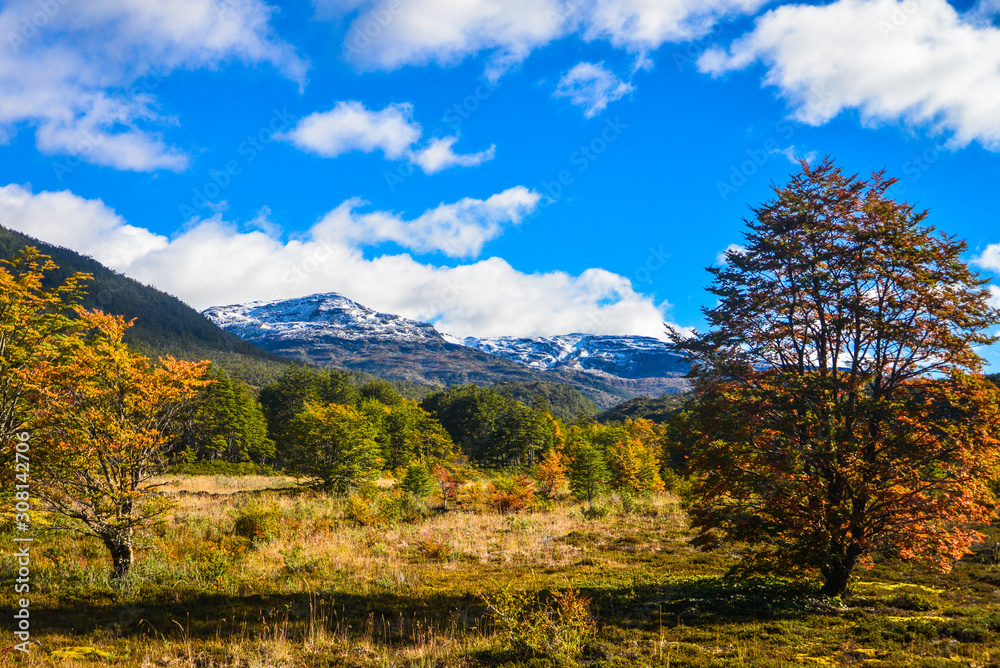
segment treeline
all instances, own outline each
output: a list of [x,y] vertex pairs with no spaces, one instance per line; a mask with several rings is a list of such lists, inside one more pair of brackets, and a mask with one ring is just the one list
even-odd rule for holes
[[509,469],[532,474],[550,496],[566,483],[577,498],[591,499],[612,489],[639,495],[664,489],[664,474],[672,478],[668,428],[642,418],[602,424],[588,419],[570,422],[555,415],[546,397],[563,397],[557,411],[565,415],[569,406],[591,412],[571,388],[567,394],[547,388],[465,385],[431,393],[419,401],[406,397],[391,383],[339,370],[291,366],[282,376],[257,391],[218,368],[209,369],[212,382],[179,420],[173,452],[183,462],[255,463],[297,475],[319,488],[342,493],[369,484],[383,474],[391,475],[415,491],[433,488],[432,474],[454,477],[470,467],[482,469]]

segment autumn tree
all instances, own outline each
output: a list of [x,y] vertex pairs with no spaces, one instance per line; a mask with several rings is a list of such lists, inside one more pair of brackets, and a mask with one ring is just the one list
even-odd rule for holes
[[431,474],[436,483],[442,498],[443,508],[447,512],[449,499],[453,499],[460,485],[460,477],[456,466],[443,463],[438,463],[433,466],[431,470]]
[[617,432],[621,435],[615,442],[607,447],[606,456],[614,489],[627,494],[643,496],[663,491],[665,485],[659,473],[660,468],[659,453],[661,449],[659,427],[649,420],[641,418],[634,420],[627,420]]
[[73,311],[83,298],[83,282],[91,276],[77,273],[57,287],[45,288],[46,274],[57,268],[50,258],[29,246],[13,259],[0,261],[0,442],[6,447],[15,431],[19,430],[28,418],[28,393],[40,364],[57,360],[65,355],[72,341],[82,335],[83,327]]
[[696,496],[690,512],[700,546],[722,539],[745,544],[745,569],[821,572],[825,594],[843,594],[855,567],[879,554],[926,561],[946,569],[979,537],[970,524],[988,519],[993,500],[986,485],[996,474],[1000,449],[1000,394],[982,376],[976,348],[995,341],[984,332],[998,322],[998,312],[989,306],[986,284],[960,259],[967,245],[924,224],[928,214],[889,197],[890,180],[880,171],[867,180],[845,174],[828,158],[813,167],[806,163],[786,186],[774,188],[776,197],[754,209],[742,248],[727,252],[724,265],[710,269],[717,305],[705,310],[710,331],[690,338],[674,334],[674,344],[694,361],[692,376],[701,400],[687,423],[693,431],[690,458]]
[[541,492],[548,498],[556,498],[559,494],[560,487],[566,482],[568,469],[565,456],[556,448],[551,448],[544,455],[534,469],[534,477],[538,481]]
[[77,310],[78,321],[91,332],[87,338],[77,340],[65,358],[40,361],[35,378],[33,415],[29,424],[34,433],[33,492],[67,523],[59,526],[101,539],[109,551],[116,579],[127,575],[132,564],[135,531],[157,520],[170,506],[169,500],[156,492],[159,484],[153,480],[168,465],[166,456],[176,416],[208,381],[203,379],[208,362],[192,363],[163,357],[156,363],[129,350],[122,338],[129,325],[121,317]]

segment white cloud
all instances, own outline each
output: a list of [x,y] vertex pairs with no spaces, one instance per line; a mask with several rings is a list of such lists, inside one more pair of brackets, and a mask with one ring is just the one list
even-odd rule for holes
[[976,5],[965,14],[965,18],[971,22],[983,25],[998,25],[1000,22],[1000,0],[979,0]]
[[994,308],[1000,308],[1000,287],[993,285],[989,285],[990,297],[987,301],[988,304]]
[[413,148],[422,136],[422,127],[412,120],[413,108],[409,103],[391,104],[379,111],[368,110],[362,103],[355,101],[340,101],[330,111],[313,113],[303,119],[290,131],[278,137],[290,141],[299,149],[312,152],[324,157],[335,157],[354,150],[366,152],[382,151],[386,158],[393,160],[406,159],[419,166],[428,175],[453,166],[475,166],[492,159],[495,154],[495,146],[477,153],[463,155],[454,153],[452,147],[458,140],[458,136],[435,138],[426,147],[419,149]]
[[584,116],[591,118],[605,109],[609,103],[619,99],[633,91],[632,85],[621,80],[613,73],[604,67],[603,62],[596,63],[581,62],[568,71],[560,80],[554,93],[555,97],[569,97],[572,103],[584,108]]
[[67,191],[33,194],[29,187],[12,184],[0,188],[0,225],[27,233],[36,238],[54,243],[80,251],[112,266],[126,266],[151,252],[163,249],[169,244],[167,239],[143,229],[129,225],[99,200],[85,200]]
[[13,0],[0,8],[0,91],[0,140],[9,139],[25,126],[35,128],[38,147],[42,152],[76,156],[93,163],[129,170],[184,169],[190,160],[182,151],[165,143],[158,131],[177,122],[158,113],[152,92],[161,78],[177,68],[215,67],[234,58],[247,63],[268,62],[302,85],[307,67],[290,46],[274,37],[268,23],[274,10],[260,0],[178,0],[166,3],[125,0],[95,0],[84,2]]
[[966,20],[945,0],[839,0],[825,5],[784,5],[760,17],[752,31],[732,44],[728,51],[710,50],[698,61],[701,69],[716,76],[760,62],[767,68],[764,83],[778,87],[794,107],[796,119],[818,126],[846,110],[856,109],[866,122],[902,120],[929,127],[932,132],[949,132],[952,144],[959,147],[975,140],[994,151],[1000,148],[1000,29]]
[[974,265],[1000,275],[1000,243],[989,245],[977,256],[972,259],[971,263]]
[[[18,185],[0,189],[0,224],[52,243],[69,246],[139,280],[174,294],[198,309],[259,299],[289,298],[319,292],[337,291],[370,307],[424,321],[433,321],[441,330],[458,336],[549,335],[578,331],[611,334],[640,334],[663,337],[663,310],[648,297],[634,291],[628,278],[600,269],[589,269],[576,276],[562,272],[522,273],[502,259],[493,257],[452,267],[421,263],[408,254],[388,254],[366,259],[360,247],[331,231],[329,215],[300,239],[285,241],[260,230],[241,231],[218,216],[192,224],[169,241],[127,223],[101,201],[83,199],[69,192],[32,194]],[[431,210],[417,226],[416,239],[431,238],[449,226],[435,218],[450,207],[453,215],[466,215],[471,210],[491,211],[499,219],[513,211],[528,210],[530,202],[523,189],[514,188],[484,201],[469,200]],[[397,234],[400,222],[376,229],[375,239]]]
[[[996,274],[1000,275],[1000,243],[988,245],[979,255],[972,258],[971,264]],[[988,286],[991,296],[987,303],[996,308],[1000,308],[1000,287],[992,284]]]
[[453,152],[452,147],[457,140],[457,136],[446,137],[434,139],[424,148],[413,153],[411,158],[426,174],[432,174],[453,166],[476,166],[493,159],[495,155],[495,145],[491,145],[488,149],[472,154],[457,154]]
[[755,12],[767,0],[466,0],[460,3],[449,0],[318,0],[317,5],[323,15],[340,17],[360,8],[345,38],[345,54],[362,69],[394,69],[407,65],[434,63],[451,66],[466,57],[485,51],[491,53],[486,74],[494,79],[529,55],[533,50],[569,35],[576,35],[586,40],[604,39],[633,53],[643,54],[668,42],[684,41],[706,35],[722,18]]
[[422,133],[421,127],[412,121],[412,104],[391,104],[380,111],[369,111],[359,101],[337,102],[333,111],[313,113],[301,120],[285,137],[300,149],[314,152],[324,157],[334,157],[355,150],[366,152],[381,150],[388,159],[398,159],[406,153],[411,145],[419,139]]
[[535,209],[541,196],[522,186],[517,186],[483,200],[467,198],[453,204],[441,204],[409,222],[390,212],[355,213],[355,209],[366,204],[358,199],[349,200],[324,216],[312,231],[312,235],[354,246],[373,245],[388,241],[419,253],[440,252],[452,257],[474,257],[480,254],[485,243],[501,235],[505,226],[518,224]]
[[586,35],[589,39],[606,38],[614,45],[634,51],[655,49],[665,43],[685,41],[708,34],[717,23],[724,18],[753,14],[769,0],[598,0],[592,4],[587,22]]
[[785,156],[788,161],[795,165],[799,164],[800,160],[804,160],[811,165],[818,157],[818,151],[809,151],[803,154],[796,150],[795,144],[780,150],[781,154]]

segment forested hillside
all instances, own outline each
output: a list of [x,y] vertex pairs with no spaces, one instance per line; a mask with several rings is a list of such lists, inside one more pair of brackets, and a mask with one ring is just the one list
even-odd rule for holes
[[83,300],[84,307],[136,319],[135,325],[126,333],[126,342],[148,354],[169,354],[186,359],[206,358],[255,386],[260,386],[277,377],[290,362],[224,331],[179,299],[108,268],[95,260],[68,249],[48,244],[0,226],[0,258],[10,258],[27,245],[33,246],[52,258],[58,268],[48,273],[45,280],[46,287],[57,285],[79,271],[94,276],[87,284],[87,293]]

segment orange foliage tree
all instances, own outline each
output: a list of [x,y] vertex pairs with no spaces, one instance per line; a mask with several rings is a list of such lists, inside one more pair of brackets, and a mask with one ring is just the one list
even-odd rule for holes
[[549,448],[536,466],[533,473],[535,478],[539,482],[542,493],[549,498],[556,498],[559,494],[560,488],[568,479],[567,474],[568,468],[565,455],[556,448]]
[[877,555],[924,560],[946,570],[979,536],[969,525],[989,518],[993,500],[986,484],[997,474],[1000,452],[1000,392],[980,375],[982,363],[974,348],[996,340],[984,332],[1000,320],[982,280],[960,259],[966,244],[922,224],[927,215],[887,194],[894,181],[877,172],[869,181],[846,175],[828,158],[814,167],[805,163],[787,186],[775,188],[776,198],[755,208],[743,248],[727,252],[726,264],[711,269],[717,305],[705,311],[711,331],[687,339],[675,333],[674,344],[695,361],[692,376],[701,400],[689,423],[694,443],[690,458],[696,497],[690,510],[700,546],[727,539],[747,544],[743,566],[751,570],[820,571],[825,594],[840,595],[847,589],[853,568]]
[[99,538],[109,550],[116,579],[126,575],[132,564],[135,529],[151,524],[169,508],[168,499],[156,493],[154,477],[164,471],[169,440],[178,414],[209,381],[203,379],[209,362],[191,363],[167,357],[156,363],[129,350],[122,338],[129,325],[122,318],[78,309],[78,320],[91,333],[74,341],[67,359],[41,361],[34,377],[33,441],[36,445],[32,466],[35,493],[49,508],[68,521],[61,527]]

